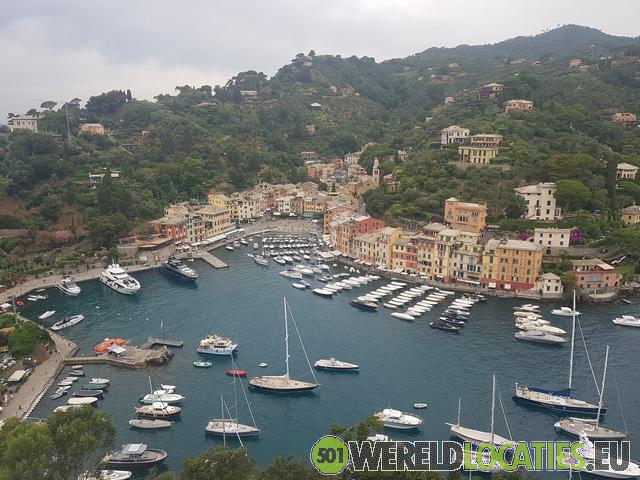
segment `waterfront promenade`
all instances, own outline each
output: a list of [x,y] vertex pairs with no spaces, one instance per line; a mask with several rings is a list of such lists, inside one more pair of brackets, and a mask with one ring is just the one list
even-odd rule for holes
[[0,412],[0,420],[15,416],[20,418],[29,416],[39,400],[49,387],[51,383],[58,375],[64,366],[64,360],[68,357],[74,355],[78,348],[76,344],[50,331],[49,333],[55,345],[55,350],[47,360],[41,364],[35,367],[31,373],[15,393],[7,395],[7,401]]

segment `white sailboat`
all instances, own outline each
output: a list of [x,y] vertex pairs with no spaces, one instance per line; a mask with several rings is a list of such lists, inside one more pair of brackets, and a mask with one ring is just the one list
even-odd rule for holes
[[572,417],[562,419],[554,424],[556,430],[578,437],[583,433],[591,440],[602,440],[606,439],[615,440],[619,440],[623,439],[628,435],[624,432],[617,431],[604,427],[600,426],[600,421],[603,398],[608,361],[609,345],[606,348],[605,360],[602,383],[600,390],[599,405],[599,410],[596,419],[587,419]]
[[458,411],[458,419],[456,424],[445,423],[451,427],[450,430],[451,435],[465,441],[477,446],[481,443],[491,443],[495,445],[501,445],[505,443],[512,443],[513,441],[499,435],[494,432],[496,384],[495,374],[492,375],[492,395],[491,418],[491,428],[490,432],[481,431],[464,427],[460,425],[460,418],[461,406],[459,398]]
[[[210,420],[205,428],[205,432],[215,435],[221,435],[225,437],[229,435],[240,437],[247,436],[259,436],[260,430],[257,426],[248,398],[241,379],[238,377],[240,384],[252,421],[252,425],[241,424],[238,420],[238,403],[236,383],[236,375],[233,376],[234,395],[235,419],[230,415],[225,419],[225,404],[223,395],[221,395],[221,418]],[[232,362],[234,370],[236,367],[234,362]]]
[[512,397],[514,401],[524,404],[559,411],[582,414],[587,414],[596,415],[600,410],[603,415],[606,411],[605,407],[600,408],[596,405],[577,399],[571,398],[575,332],[575,325],[577,312],[575,306],[575,290],[573,296],[573,307],[571,343],[569,374],[568,388],[564,390],[556,391],[538,387],[527,387],[516,384],[514,393]]
[[249,380],[249,385],[257,389],[281,393],[290,393],[310,391],[316,388],[320,385],[317,381],[309,360],[296,323],[292,315],[291,316],[292,321],[297,333],[310,371],[314,381],[310,382],[295,380],[290,378],[289,358],[289,343],[288,316],[289,308],[285,297],[283,298],[284,308],[285,340],[285,354],[286,374],[279,376],[262,376],[254,377]]

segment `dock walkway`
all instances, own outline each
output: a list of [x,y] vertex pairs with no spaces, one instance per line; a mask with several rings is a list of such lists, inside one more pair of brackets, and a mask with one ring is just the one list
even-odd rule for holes
[[201,251],[199,255],[202,259],[216,269],[228,268],[228,264],[227,264],[207,251]]
[[140,346],[141,349],[148,349],[158,345],[163,346],[178,348],[183,347],[184,343],[183,341],[172,340],[166,339],[161,339],[149,337],[145,343]]

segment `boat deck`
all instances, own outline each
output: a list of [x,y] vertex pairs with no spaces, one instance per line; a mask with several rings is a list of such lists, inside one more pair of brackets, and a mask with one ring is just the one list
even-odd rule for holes
[[142,349],[147,349],[151,348],[155,346],[165,346],[170,347],[179,348],[183,347],[184,343],[183,341],[164,339],[160,339],[152,337],[148,337],[146,342],[139,347]]

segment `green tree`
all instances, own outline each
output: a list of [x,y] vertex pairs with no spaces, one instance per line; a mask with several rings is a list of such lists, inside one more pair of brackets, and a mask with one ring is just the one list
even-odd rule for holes
[[276,457],[269,465],[258,474],[257,480],[318,480],[324,477],[316,472],[307,461],[304,461],[290,457],[286,458],[280,457]]
[[212,447],[198,457],[186,460],[183,465],[183,470],[180,478],[183,480],[248,480],[253,479],[255,472],[255,466],[254,461],[247,456],[247,452],[244,448],[232,449],[221,447]]
[[592,195],[590,189],[581,182],[577,180],[559,180],[557,183],[557,190],[555,193],[555,197],[559,204],[567,211],[581,209],[588,205]]

